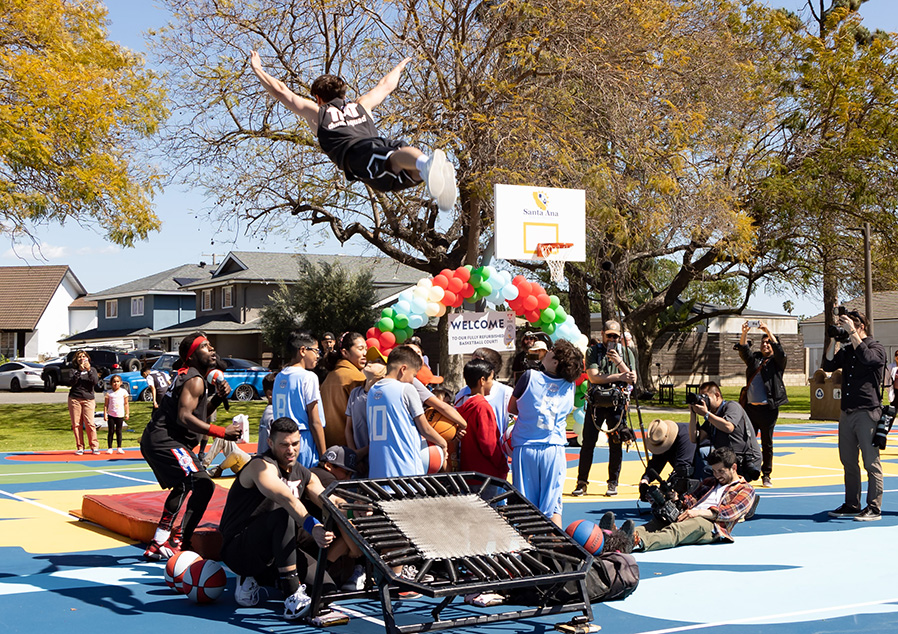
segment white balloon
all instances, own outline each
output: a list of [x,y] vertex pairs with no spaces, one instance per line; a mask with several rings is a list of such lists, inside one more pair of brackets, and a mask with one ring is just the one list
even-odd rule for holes
[[439,312],[440,304],[433,302],[429,302],[426,307],[425,314],[429,317],[435,317]]
[[428,292],[427,298],[429,302],[439,302],[443,299],[445,292],[441,287],[437,286],[432,286]]
[[502,289],[502,294],[504,299],[509,300],[513,300],[517,298],[519,294],[518,288],[511,283],[505,285]]
[[411,297],[409,300],[401,299],[397,301],[393,308],[397,313],[404,314],[408,315],[411,310]]
[[417,282],[417,286],[421,288],[429,289],[433,284],[432,285],[432,280],[428,278],[422,278]]

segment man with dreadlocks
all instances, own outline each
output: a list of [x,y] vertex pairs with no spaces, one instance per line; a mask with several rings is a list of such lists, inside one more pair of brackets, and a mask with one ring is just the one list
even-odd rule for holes
[[[163,489],[171,489],[153,539],[144,553],[145,559],[157,561],[171,557],[176,549],[191,549],[191,538],[205,511],[214,491],[214,484],[193,451],[202,435],[236,441],[241,436],[241,427],[233,423],[226,428],[208,423],[208,418],[227,397],[229,387],[224,381],[216,382],[216,395],[207,400],[206,374],[216,367],[217,357],[214,349],[203,333],[197,331],[182,340],[179,347],[179,359],[172,365],[178,373],[144,431],[140,443],[141,452]],[[189,492],[191,493],[180,528],[173,529],[174,522]]]

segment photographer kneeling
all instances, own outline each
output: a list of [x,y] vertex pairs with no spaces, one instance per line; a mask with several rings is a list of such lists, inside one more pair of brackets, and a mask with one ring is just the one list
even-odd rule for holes
[[[689,492],[685,488],[694,472],[696,445],[689,433],[689,425],[668,420],[655,419],[649,423],[644,439],[646,450],[652,454],[648,461],[646,471],[639,484],[640,500],[649,501],[646,492],[651,482],[656,479],[660,479],[660,474],[668,463],[673,470],[668,481],[674,489],[681,493]],[[700,479],[703,474],[696,474]],[[680,482],[684,488],[680,489]]]
[[733,542],[731,533],[736,523],[752,509],[756,497],[753,487],[739,475],[736,455],[731,448],[724,447],[713,450],[707,459],[714,476],[704,480],[692,495],[685,495],[681,511],[675,522],[668,523],[657,517],[646,524],[635,529],[633,551],[653,551],[691,544],[706,544],[720,541]]
[[[687,395],[687,400],[690,404],[691,413],[689,425],[690,437],[700,443],[708,438],[714,449],[731,448],[736,455],[739,475],[749,482],[755,480],[760,476],[762,461],[761,451],[751,423],[745,411],[737,402],[723,400],[719,386],[714,381],[708,381],[700,386],[698,395]],[[697,416],[703,417],[704,421],[699,427],[697,424]]]

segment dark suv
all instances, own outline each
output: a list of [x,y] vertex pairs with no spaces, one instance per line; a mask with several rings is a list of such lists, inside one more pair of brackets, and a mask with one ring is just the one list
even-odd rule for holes
[[[105,348],[96,348],[94,349],[85,349],[90,359],[91,367],[96,369],[101,380],[110,374],[128,371],[139,371],[142,363],[134,355],[121,351]],[[55,392],[57,385],[70,385],[74,369],[71,362],[77,350],[73,350],[67,354],[64,361],[45,365],[41,375],[44,382],[44,392]],[[104,384],[102,380],[98,390],[102,391]]]

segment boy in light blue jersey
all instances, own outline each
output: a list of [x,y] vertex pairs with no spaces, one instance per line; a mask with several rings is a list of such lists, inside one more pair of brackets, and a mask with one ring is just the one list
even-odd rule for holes
[[575,381],[583,371],[584,361],[582,353],[568,341],[559,339],[543,359],[544,372],[529,369],[519,378],[509,403],[509,412],[518,416],[511,435],[511,443],[513,448],[512,473],[515,487],[557,525],[561,527],[562,489],[566,471],[564,448],[566,444],[566,418],[574,408]]
[[320,355],[315,338],[308,331],[298,331],[291,334],[287,346],[292,355],[290,364],[277,375],[272,394],[273,415],[275,419],[287,417],[295,421],[299,428],[302,441],[297,462],[308,469],[316,466],[325,450],[324,425],[323,410],[320,405],[320,389],[317,376],[311,371],[315,366]]
[[371,387],[368,393],[366,412],[369,436],[369,478],[378,478],[423,475],[425,470],[421,455],[422,436],[431,443],[442,447],[444,455],[448,444],[426,421],[421,400],[412,382],[422,363],[420,356],[410,346],[398,346],[388,355],[386,376]]

